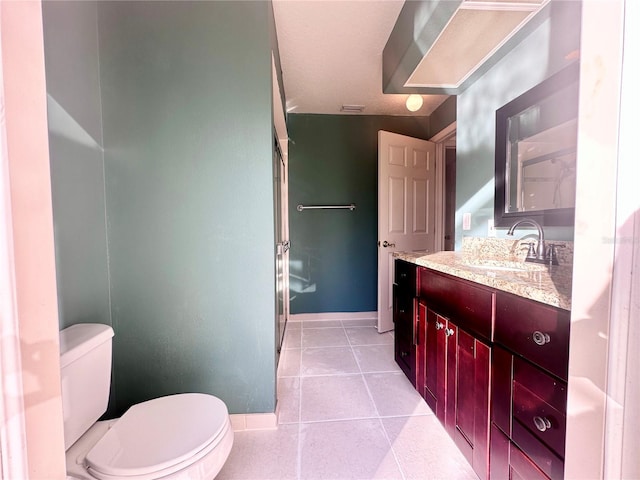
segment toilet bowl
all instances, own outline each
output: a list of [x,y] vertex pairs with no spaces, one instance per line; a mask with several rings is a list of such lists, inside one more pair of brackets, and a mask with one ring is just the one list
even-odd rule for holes
[[226,408],[220,400],[210,395],[194,394],[182,394],[159,398],[132,406],[120,419],[95,423],[67,452],[67,473],[75,478],[107,480],[126,479],[135,480],[212,479],[218,473],[231,450],[233,435]]
[[[154,480],[194,480],[213,479],[221,469],[229,454],[233,443],[233,434],[227,408],[221,400],[211,395],[197,393],[177,394],[154,399],[134,405],[119,419],[96,422],[106,407],[106,399],[94,402],[95,396],[104,396],[104,389],[97,395],[90,384],[78,389],[77,381],[80,376],[73,367],[85,374],[99,370],[88,368],[94,364],[102,364],[108,353],[110,363],[112,330],[105,325],[85,324],[70,327],[61,332],[61,357],[67,469],[68,478],[87,480]],[[91,383],[97,379],[93,376],[84,380]],[[107,351],[98,351],[105,346]],[[103,386],[104,379],[98,381]],[[80,406],[83,399],[87,402]]]

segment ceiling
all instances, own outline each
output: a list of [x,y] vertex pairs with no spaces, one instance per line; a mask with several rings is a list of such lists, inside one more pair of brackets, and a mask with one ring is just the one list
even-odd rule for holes
[[274,0],[273,4],[283,75],[287,113],[341,114],[341,105],[365,105],[362,114],[377,115],[429,115],[446,99],[447,95],[423,95],[424,105],[416,112],[409,112],[405,105],[407,94],[382,94],[382,53],[405,0]]

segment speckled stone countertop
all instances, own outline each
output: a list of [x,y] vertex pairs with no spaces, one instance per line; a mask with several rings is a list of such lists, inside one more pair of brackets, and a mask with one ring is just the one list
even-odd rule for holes
[[479,256],[463,247],[463,252],[441,252],[430,254],[423,252],[395,252],[394,257],[444,273],[483,285],[567,310],[571,308],[572,265],[550,266],[524,262],[517,258],[493,257]]

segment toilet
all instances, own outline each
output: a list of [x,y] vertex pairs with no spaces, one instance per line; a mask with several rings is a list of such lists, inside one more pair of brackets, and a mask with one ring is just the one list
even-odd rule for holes
[[154,399],[134,405],[116,420],[98,421],[107,408],[111,380],[112,327],[100,324],[77,324],[60,331],[61,371],[65,448],[67,467],[67,479],[98,480],[198,480],[213,479],[219,472],[231,451],[233,435],[227,408],[221,400],[211,395],[197,393],[177,394]]

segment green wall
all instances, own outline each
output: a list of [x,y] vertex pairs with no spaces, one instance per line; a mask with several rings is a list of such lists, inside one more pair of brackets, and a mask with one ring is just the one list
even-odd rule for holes
[[100,84],[98,63],[97,6],[96,2],[43,2],[43,14],[48,103],[49,139],[56,255],[59,316],[61,329],[76,323],[91,322],[111,324],[105,205],[105,194]]
[[[548,17],[508,54],[457,98],[457,122],[456,211],[456,249],[460,248],[462,236],[486,236],[488,231],[487,220],[493,217],[494,199],[495,111],[499,108],[555,73],[570,63],[565,57],[580,48],[580,1],[551,2],[544,13]],[[544,227],[547,239],[573,240],[573,227]],[[462,231],[462,216],[466,211],[472,214],[471,231]],[[503,237],[507,229],[500,229],[498,234]]]
[[[161,395],[191,391],[211,393],[224,400],[232,413],[274,412],[275,406],[275,290],[272,159],[273,146],[271,49],[276,47],[271,2],[175,2],[101,2],[90,4],[70,2],[44,3],[45,18],[48,91],[67,114],[63,118],[81,139],[59,144],[52,142],[52,180],[54,195],[61,327],[81,321],[112,323],[115,331],[111,415],[119,415],[132,404]],[[70,314],[69,304],[79,311],[78,303],[94,314]],[[51,137],[56,140],[57,122],[50,121]]]
[[457,105],[457,96],[450,96],[429,115],[430,137],[435,135],[456,121]]
[[[288,114],[289,148],[289,204],[291,248],[290,263],[291,313],[352,312],[377,311],[377,136],[379,129],[425,139],[430,137],[428,117],[406,117],[392,116]],[[351,204],[357,204],[357,210],[308,210],[299,213],[295,208],[299,204]]]

